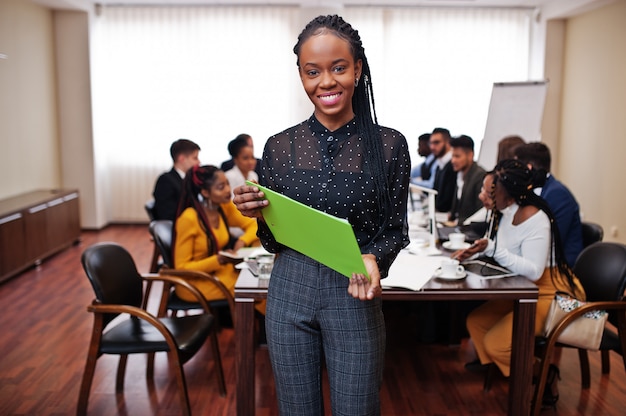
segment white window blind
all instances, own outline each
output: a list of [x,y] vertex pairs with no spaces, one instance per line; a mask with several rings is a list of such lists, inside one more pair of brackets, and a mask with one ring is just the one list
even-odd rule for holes
[[[306,118],[313,110],[300,85],[292,49],[302,28],[300,9],[293,7],[104,7],[94,22],[92,34],[92,86],[97,180],[104,186],[108,221],[147,221],[142,204],[150,198],[156,176],[171,167],[169,145],[179,137],[193,140],[201,146],[200,158],[203,164],[218,164],[229,158],[226,144],[239,133],[251,133],[259,158],[267,137]],[[457,9],[348,7],[341,13],[360,33],[371,65],[379,122],[399,130],[407,136],[415,164],[418,135],[435,127],[448,127],[453,135],[468,134],[478,143],[484,131],[492,82],[523,81],[528,79],[530,13],[522,9]]]

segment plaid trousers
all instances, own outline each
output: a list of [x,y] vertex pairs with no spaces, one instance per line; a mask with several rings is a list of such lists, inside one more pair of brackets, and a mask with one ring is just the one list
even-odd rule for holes
[[347,292],[349,280],[344,276],[293,250],[285,250],[277,256],[269,283],[266,318],[267,341],[276,385],[280,416],[324,415],[324,406],[322,392],[322,359],[325,359],[329,380],[332,415],[337,416],[363,416],[380,414],[380,392],[384,364],[385,328],[381,297],[367,302],[352,298]]

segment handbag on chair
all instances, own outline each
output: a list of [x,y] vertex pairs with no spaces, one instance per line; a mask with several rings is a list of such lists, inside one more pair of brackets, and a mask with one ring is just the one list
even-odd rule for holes
[[[561,343],[589,350],[598,350],[602,339],[603,330],[608,317],[607,311],[602,310],[592,310],[582,315],[571,322],[558,336],[557,341]],[[568,314],[570,312],[586,304],[586,302],[577,299],[564,292],[557,292],[552,302],[545,322],[544,331],[544,336],[548,336]]]

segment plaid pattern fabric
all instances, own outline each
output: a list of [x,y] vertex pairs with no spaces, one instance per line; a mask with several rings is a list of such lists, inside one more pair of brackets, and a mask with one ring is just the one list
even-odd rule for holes
[[269,286],[266,320],[267,340],[275,379],[280,415],[324,415],[324,408],[321,386],[321,363],[324,355],[329,378],[332,412],[333,416],[346,415],[380,415],[379,393],[384,363],[385,329],[380,298],[364,302],[353,298],[347,293],[348,279],[315,261],[292,250],[285,250],[277,256]]

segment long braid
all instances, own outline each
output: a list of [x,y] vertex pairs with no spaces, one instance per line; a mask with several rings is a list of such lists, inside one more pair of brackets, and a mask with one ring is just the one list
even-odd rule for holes
[[563,244],[552,211],[544,199],[537,195],[533,191],[533,177],[527,166],[518,160],[507,159],[498,163],[494,169],[494,188],[497,181],[503,185],[509,195],[513,198],[520,207],[531,205],[536,207],[544,212],[549,217],[551,233],[550,247],[553,247],[550,252],[550,269],[551,277],[554,281],[554,276],[553,269],[556,267],[560,273],[560,276],[564,276],[573,292],[576,291],[573,272],[568,265],[563,248]]
[[329,15],[325,16],[318,16],[307,25],[298,37],[298,41],[294,47],[294,53],[299,57],[300,49],[303,43],[312,36],[329,31],[349,43],[355,61],[362,60],[362,73],[354,92],[352,99],[352,103],[358,134],[364,139],[366,163],[369,167],[374,180],[375,189],[378,196],[377,200],[378,208],[381,214],[379,228],[373,239],[377,238],[383,230],[387,221],[387,217],[391,211],[391,200],[387,178],[382,138],[376,115],[372,79],[370,68],[359,33],[339,15]]

